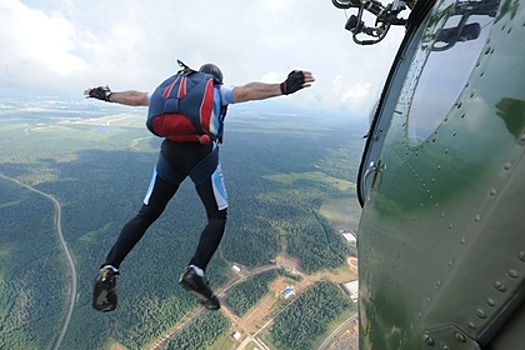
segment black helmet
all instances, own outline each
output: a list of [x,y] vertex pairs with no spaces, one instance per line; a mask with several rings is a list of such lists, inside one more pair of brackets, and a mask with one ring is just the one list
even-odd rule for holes
[[206,63],[199,68],[199,72],[201,72],[213,75],[218,81],[222,83],[223,79],[223,75],[219,67],[214,64],[210,63]]

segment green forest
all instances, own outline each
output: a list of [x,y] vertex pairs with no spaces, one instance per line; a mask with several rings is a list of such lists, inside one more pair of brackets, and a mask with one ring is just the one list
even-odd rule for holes
[[[187,328],[182,331],[178,337],[169,340],[164,348],[166,350],[195,349],[195,350],[208,348],[216,343],[217,338],[221,337],[223,333],[227,331],[230,325],[228,319],[224,317],[221,313],[211,313],[209,312],[204,314],[193,322]],[[207,329],[212,331],[203,332],[203,329]]]
[[269,293],[269,284],[277,278],[278,272],[274,270],[270,270],[257,275],[250,279],[236,286],[229,291],[226,301],[232,309],[236,311],[239,316],[243,316],[264,296]]
[[[159,220],[152,225],[144,237],[122,264],[117,286],[119,305],[116,311],[106,314],[98,313],[91,308],[92,282],[122,227],[139,210],[157,159],[160,139],[150,134],[144,126],[144,110],[81,101],[5,100],[0,111],[0,254],[0,349],[53,349],[66,318],[72,274],[57,236],[55,207],[49,198],[20,185],[24,184],[55,198],[60,204],[62,233],[76,265],[77,291],[73,313],[60,349],[107,349],[115,341],[129,349],[145,349],[199,307],[198,302],[178,285],[178,278],[194,252],[200,232],[206,222],[204,210],[189,178],[181,187]],[[227,230],[219,251],[212,260],[206,272],[212,288],[224,286],[232,277],[231,264],[253,268],[272,264],[276,256],[283,253],[283,242],[287,242],[286,254],[299,260],[303,271],[308,274],[341,266],[348,255],[355,255],[355,249],[346,243],[319,209],[326,201],[341,200],[358,212],[354,184],[367,125],[350,119],[308,112],[301,114],[265,113],[231,109],[226,122],[225,143],[220,146],[220,157],[228,193],[229,208]],[[229,320],[220,314],[206,313],[170,340],[166,349],[202,349],[210,346],[229,329]],[[245,313],[267,293],[265,287],[274,277],[275,271],[260,275],[231,291],[224,299],[239,314]],[[274,328],[274,337],[281,344],[286,344],[287,338]],[[249,298],[243,288],[256,291]]]
[[282,349],[299,350],[312,348],[312,343],[321,335],[326,332],[328,326],[342,314],[353,308],[352,302],[348,298],[344,297],[340,290],[337,286],[330,282],[322,281],[299,296],[289,308],[287,308],[280,314],[276,318],[270,333],[278,349]]

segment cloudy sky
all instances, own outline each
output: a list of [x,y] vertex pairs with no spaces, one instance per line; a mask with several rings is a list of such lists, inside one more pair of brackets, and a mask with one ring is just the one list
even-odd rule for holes
[[349,33],[344,28],[346,17],[355,12],[336,9],[329,0],[155,0],[146,2],[142,0],[0,0],[0,97],[16,91],[30,91],[34,94],[59,93],[82,96],[82,91],[88,87],[109,84],[114,91],[129,89],[151,91],[165,78],[177,70],[176,60],[180,59],[195,68],[206,62],[214,62],[222,68],[227,85],[240,85],[253,81],[280,82],[294,68],[311,70],[317,81],[312,88],[286,98],[289,103],[315,109],[348,111],[356,115],[367,115],[378,95],[403,34],[403,28],[392,29],[386,39],[378,45],[364,47],[354,44]]

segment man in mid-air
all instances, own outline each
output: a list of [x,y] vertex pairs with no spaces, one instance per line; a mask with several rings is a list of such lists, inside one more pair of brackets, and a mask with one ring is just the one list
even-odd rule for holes
[[154,134],[163,137],[159,158],[142,206],[137,215],[124,225],[117,240],[102,265],[93,287],[93,307],[100,312],[114,311],[117,305],[116,280],[122,261],[143,236],[148,227],[159,217],[186,177],[190,177],[205,208],[208,221],[201,234],[195,253],[180,277],[179,283],[196,297],[206,309],[215,310],[220,309],[220,303],[209,286],[205,274],[206,267],[220,244],[225,230],[228,204],[218,152],[222,138],[223,124],[228,105],[286,95],[311,86],[315,79],[309,71],[293,70],[283,82],[274,84],[254,82],[241,86],[224,86],[222,72],[216,65],[209,63],[202,65],[197,72],[178,61],[183,69],[177,74],[165,80],[152,94],[131,90],[120,92],[112,92],[107,85],[85,90],[86,97],[131,106],[149,106],[147,126]]

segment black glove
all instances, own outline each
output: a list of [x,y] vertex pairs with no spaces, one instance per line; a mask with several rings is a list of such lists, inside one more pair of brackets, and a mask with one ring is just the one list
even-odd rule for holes
[[303,88],[303,85],[305,81],[304,74],[302,71],[294,71],[290,72],[287,78],[284,82],[280,84],[280,88],[281,92],[285,95],[291,94]]
[[107,87],[100,86],[90,90],[89,95],[90,98],[94,98],[108,102],[112,102],[110,100],[111,93],[112,94],[111,90]]

